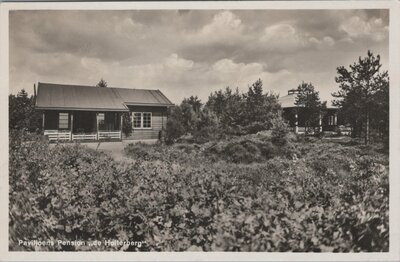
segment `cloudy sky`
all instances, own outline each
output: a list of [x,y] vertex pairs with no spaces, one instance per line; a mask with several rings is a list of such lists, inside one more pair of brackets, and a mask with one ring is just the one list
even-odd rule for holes
[[263,80],[265,89],[285,95],[288,89],[295,88],[301,81],[312,82],[324,100],[331,100],[330,93],[338,89],[334,80],[337,66],[343,65],[347,66],[366,54],[368,49],[381,56],[384,69],[388,68],[389,15],[387,10],[157,10],[129,11],[10,11],[10,93],[16,93],[23,88],[32,94],[34,82],[94,85],[103,77],[113,87],[159,89],[176,104],[186,97],[197,94],[204,102],[211,92],[228,86],[246,91],[249,85],[259,78]]

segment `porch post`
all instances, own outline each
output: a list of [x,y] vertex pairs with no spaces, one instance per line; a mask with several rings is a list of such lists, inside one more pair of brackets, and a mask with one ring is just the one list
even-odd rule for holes
[[70,139],[72,142],[73,137],[72,133],[73,135],[73,112],[71,112],[71,128]]
[[44,133],[45,127],[45,112],[43,112],[42,115],[42,130]]
[[337,113],[335,113],[334,116],[334,123],[333,123],[336,127],[337,123]]
[[120,113],[120,138],[122,141],[122,136],[123,122],[123,113]]
[[322,132],[322,117],[320,112],[319,117],[319,132]]
[[98,125],[98,112],[96,112],[96,139],[97,141],[99,139],[98,128],[99,130]]
[[162,130],[164,130],[164,115],[162,110],[161,114],[162,124]]
[[295,132],[297,135],[298,131],[298,114],[296,110],[295,115]]

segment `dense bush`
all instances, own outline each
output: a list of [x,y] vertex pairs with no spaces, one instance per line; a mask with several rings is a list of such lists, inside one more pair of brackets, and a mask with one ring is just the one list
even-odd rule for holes
[[8,102],[9,106],[9,129],[26,129],[32,132],[35,132],[41,128],[42,124],[42,116],[40,112],[36,111],[34,107],[35,101],[35,96],[29,96],[27,92],[23,89],[16,95],[10,94]]
[[[91,240],[115,239],[137,241],[147,241],[139,250],[160,251],[183,251],[187,250],[222,251],[264,251],[335,252],[388,251],[389,239],[388,189],[388,157],[375,150],[320,141],[313,143],[293,143],[295,148],[301,152],[298,159],[289,159],[279,156],[251,164],[235,164],[212,160],[203,152],[208,145],[184,144],[171,146],[155,145],[129,145],[125,150],[133,159],[130,163],[116,162],[106,155],[80,146],[50,146],[39,138],[15,134],[10,134],[10,250],[27,249],[16,244],[19,239],[30,240],[34,239]],[[270,134],[262,133],[253,138],[232,144],[233,148],[243,147],[249,152],[262,155],[263,150],[255,141],[275,147],[267,143]],[[60,250],[122,250],[131,251],[139,249],[125,246],[107,247],[82,247],[60,246]],[[59,247],[46,247],[42,249],[54,250]]]
[[123,119],[122,126],[122,130],[125,136],[130,136],[132,132],[132,117],[130,112],[124,112],[122,115]]
[[258,134],[236,137],[232,137],[229,139],[211,142],[204,146],[204,153],[210,158],[217,160],[224,160],[228,162],[239,163],[244,163],[261,162],[276,157],[282,157],[291,159],[297,156],[299,152],[297,150],[290,139],[289,135],[277,135],[273,132],[262,132]]
[[184,134],[185,134],[185,129],[183,125],[183,120],[182,111],[180,107],[179,107],[173,106],[175,107],[170,107],[168,110],[168,118],[166,126],[166,135],[165,140],[167,144],[172,144],[180,137]]
[[278,96],[272,93],[264,93],[262,81],[259,79],[250,86],[247,92],[239,93],[239,90],[233,91],[228,87],[224,90],[220,90],[211,94],[204,106],[198,98],[191,96],[190,98],[184,99],[180,105],[170,109],[166,133],[166,143],[171,144],[179,140],[180,136],[191,135],[195,143],[204,143],[219,139],[224,136],[254,134],[261,131],[270,130],[278,124],[283,125],[284,121],[281,116],[282,112],[280,104],[278,101]]
[[[78,145],[68,146],[57,145],[53,147],[49,147],[48,143],[35,136],[25,134],[21,132],[13,132],[10,137],[10,197],[10,249],[19,250],[18,240],[39,240],[43,241],[60,239],[65,240],[94,240],[106,238],[117,238],[120,227],[124,227],[125,221],[120,220],[120,213],[126,208],[120,196],[123,192],[122,185],[132,184],[129,176],[121,176],[123,169],[118,169],[110,157],[95,151],[84,148]],[[64,246],[59,248],[63,250],[69,250],[74,247]]]

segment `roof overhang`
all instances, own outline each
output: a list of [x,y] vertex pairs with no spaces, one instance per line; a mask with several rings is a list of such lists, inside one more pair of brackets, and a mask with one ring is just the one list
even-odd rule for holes
[[170,107],[175,105],[173,104],[164,104],[156,103],[158,104],[154,103],[138,103],[136,102],[132,103],[128,102],[124,102],[126,106],[145,106],[162,107]]
[[286,109],[299,108],[305,108],[305,106],[304,105],[300,105],[298,106],[284,106],[286,107],[282,106],[281,107],[282,109]]
[[129,112],[129,109],[125,108],[126,109],[105,108],[81,108],[63,107],[40,107],[36,106],[35,109],[38,110],[48,110],[67,111],[87,111],[102,112],[106,112],[104,111],[111,112]]

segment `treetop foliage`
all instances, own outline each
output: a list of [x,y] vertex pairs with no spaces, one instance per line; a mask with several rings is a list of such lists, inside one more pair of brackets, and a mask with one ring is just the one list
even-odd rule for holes
[[[171,109],[168,121],[172,123],[168,125],[175,132],[182,134],[189,134],[201,136],[205,139],[203,132],[210,136],[231,135],[236,135],[254,133],[264,130],[268,130],[272,128],[275,119],[284,120],[280,118],[281,112],[281,107],[278,101],[278,96],[272,93],[264,93],[262,81],[259,79],[251,85],[246,93],[240,93],[238,89],[233,90],[229,87],[211,93],[207,101],[204,105],[197,97],[192,96],[183,100],[179,108]],[[173,134],[167,130],[167,134]]]
[[358,61],[350,65],[348,69],[343,66],[337,68],[337,75],[335,80],[339,85],[339,91],[332,94],[336,99],[332,103],[340,108],[341,116],[355,128],[353,135],[361,136],[363,132],[367,143],[369,139],[369,131],[370,127],[376,129],[385,136],[388,136],[389,128],[389,77],[387,71],[381,72],[381,64],[379,55],[375,56],[371,51],[368,51],[367,56],[363,58],[359,57]]
[[108,87],[108,83],[102,78],[101,79],[96,85],[96,87]]
[[38,130],[41,126],[41,116],[39,112],[35,111],[34,106],[35,97],[29,95],[23,88],[17,95],[9,94],[9,129],[26,129],[33,132]]
[[319,92],[315,90],[314,84],[310,83],[306,83],[303,81],[297,88],[298,93],[295,99],[295,104],[304,108],[303,110],[306,117],[306,122],[305,120],[306,127],[319,125],[319,120],[322,116],[323,112],[322,110],[326,108],[326,101],[321,102]]
[[301,106],[308,108],[322,108],[323,104],[320,99],[318,90],[316,92],[314,85],[311,83],[305,83],[303,80],[302,84],[299,85],[297,89],[298,93],[295,102],[296,105]]

